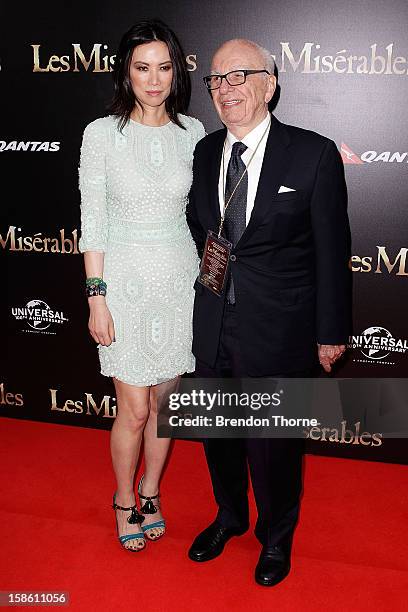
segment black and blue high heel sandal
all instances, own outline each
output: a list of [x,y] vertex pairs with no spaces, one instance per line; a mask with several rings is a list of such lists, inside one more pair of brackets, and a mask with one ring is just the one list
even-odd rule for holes
[[[160,495],[159,492],[156,495],[148,497],[141,494],[141,488],[144,477],[144,474],[139,482],[138,489],[138,496],[139,494],[141,508],[140,509],[141,513],[145,515],[150,514],[154,514],[158,512],[158,507],[154,504],[152,500],[155,499],[159,500]],[[141,527],[143,532],[149,540],[154,541],[158,540],[164,535],[165,531],[165,521],[166,520],[162,519],[157,521]],[[159,528],[163,529],[163,531],[160,535],[149,534],[150,529],[151,530]],[[142,500],[145,500],[143,504],[142,506]]]
[[[131,552],[139,552],[145,548],[146,546],[144,534],[141,532],[119,536],[119,528],[117,519],[116,515],[116,525],[118,536],[119,541],[123,548]],[[116,512],[116,510],[127,511],[131,511],[131,515],[127,519],[128,524],[137,524],[141,525],[145,518],[138,511],[136,505],[128,507],[123,507],[116,504],[116,492],[113,497],[113,502],[112,507]],[[124,545],[125,543],[132,540],[144,540],[144,545],[136,548],[130,548]]]

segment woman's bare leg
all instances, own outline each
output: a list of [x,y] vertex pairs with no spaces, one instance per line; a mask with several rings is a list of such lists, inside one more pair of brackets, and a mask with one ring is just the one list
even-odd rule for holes
[[[150,404],[150,387],[136,387],[113,378],[115,384],[117,403],[117,415],[112,428],[110,442],[112,461],[113,467],[117,482],[116,499],[117,504],[124,507],[129,507],[135,505],[134,484],[134,478],[144,429],[149,416]],[[130,512],[116,510],[119,531],[119,535],[141,532],[140,525],[127,523]],[[142,539],[128,541],[124,546],[128,548],[141,548],[145,545]]]
[[[160,411],[167,404],[169,395],[178,389],[180,376],[173,379],[152,387],[150,393],[150,408],[149,417],[145,426],[144,435],[145,471],[141,489],[142,495],[150,497],[157,494],[159,490],[160,480],[162,472],[168,453],[171,440],[166,438],[157,438],[157,418]],[[163,518],[160,510],[160,508],[156,514],[145,514],[144,527]],[[164,528],[156,528],[148,532],[147,536],[154,539],[163,534]],[[153,504],[158,506],[158,500],[154,498]],[[144,501],[142,498],[141,504],[142,506]]]

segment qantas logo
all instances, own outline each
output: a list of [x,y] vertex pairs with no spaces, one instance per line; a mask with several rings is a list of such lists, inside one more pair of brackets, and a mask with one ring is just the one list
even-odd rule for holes
[[363,161],[344,143],[342,143],[340,149],[341,156],[344,164],[363,164]]
[[388,151],[378,152],[374,150],[366,151],[359,156],[345,143],[341,143],[340,152],[344,164],[357,164],[357,165],[365,163],[382,162],[386,162],[390,163],[394,162],[401,163],[405,162],[408,163],[408,152],[394,152]]
[[37,152],[41,151],[54,152],[59,151],[61,143],[56,141],[54,142],[45,141],[47,142],[35,141],[12,141],[8,142],[0,139],[0,152],[7,151],[26,151]]

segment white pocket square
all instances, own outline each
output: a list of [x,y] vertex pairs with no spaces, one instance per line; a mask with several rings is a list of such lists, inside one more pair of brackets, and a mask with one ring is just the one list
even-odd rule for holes
[[292,192],[296,191],[295,189],[287,187],[283,185],[282,185],[279,187],[278,194],[283,193]]

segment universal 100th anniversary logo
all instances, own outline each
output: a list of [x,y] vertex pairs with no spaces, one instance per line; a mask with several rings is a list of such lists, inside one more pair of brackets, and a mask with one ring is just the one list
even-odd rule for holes
[[40,299],[33,299],[28,301],[26,305],[20,306],[12,307],[11,312],[14,318],[18,321],[22,321],[24,324],[22,331],[26,333],[32,333],[50,335],[55,335],[58,328],[69,321],[62,310],[57,309],[53,309],[44,301]]
[[395,365],[395,358],[399,355],[405,355],[408,350],[408,340],[405,338],[398,338],[389,330],[379,325],[369,327],[362,331],[360,335],[354,335],[350,337],[348,348],[353,350],[355,355],[356,349],[358,356],[352,360],[359,363],[375,365]]

